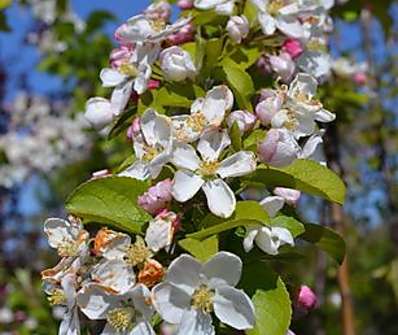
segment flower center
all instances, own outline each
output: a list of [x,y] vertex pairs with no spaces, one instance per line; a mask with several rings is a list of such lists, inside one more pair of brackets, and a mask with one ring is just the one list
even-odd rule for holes
[[156,20],[152,20],[151,19],[150,24],[153,30],[157,32],[161,32],[165,29],[166,23],[164,20],[160,19]]
[[204,176],[211,176],[215,175],[220,165],[218,161],[203,161],[200,165],[200,173]]
[[150,259],[153,255],[152,253],[146,245],[145,242],[141,236],[137,236],[136,241],[135,243],[130,246],[126,252],[126,261],[133,266],[136,266],[142,264],[148,259]]
[[298,126],[298,120],[297,120],[295,112],[291,110],[288,110],[287,113],[287,121],[285,121],[284,126],[286,128],[289,130],[293,130],[297,128]]
[[152,161],[155,157],[159,155],[159,151],[158,148],[151,146],[147,146],[145,149],[145,153],[143,159],[146,161]]
[[107,317],[107,321],[110,325],[113,328],[118,332],[122,332],[128,330],[132,325],[132,321],[135,315],[135,312],[133,308],[129,307],[124,307],[126,308],[117,308],[112,310],[108,312]]
[[267,11],[271,16],[275,16],[279,14],[279,10],[285,6],[285,1],[283,0],[272,0],[268,3],[267,7]]
[[58,247],[58,253],[63,257],[72,257],[77,255],[78,253],[79,248],[79,244],[77,241],[73,241],[66,239],[64,239],[60,245]]
[[191,303],[193,307],[197,309],[201,309],[204,313],[211,313],[213,310],[213,304],[214,292],[204,285],[201,286],[195,290],[192,296],[192,301]]
[[207,122],[205,115],[201,112],[198,112],[191,115],[187,122],[188,126],[194,130],[196,132],[201,132],[204,128]]
[[324,43],[320,42],[319,40],[313,39],[309,41],[308,41],[306,45],[306,48],[310,51],[318,52],[322,52],[326,53],[327,52],[327,48]]
[[50,304],[53,305],[59,305],[66,304],[66,297],[64,291],[61,289],[55,289],[47,298]]
[[131,77],[135,77],[138,75],[138,71],[136,67],[132,64],[125,62],[127,63],[122,63],[119,68],[119,72],[127,76]]

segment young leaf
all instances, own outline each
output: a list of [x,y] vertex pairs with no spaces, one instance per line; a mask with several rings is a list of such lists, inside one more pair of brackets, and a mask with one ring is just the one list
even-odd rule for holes
[[151,216],[137,205],[137,197],[147,190],[149,184],[129,177],[107,177],[89,181],[79,186],[69,197],[66,202],[66,208],[68,212],[77,216],[83,218],[84,222],[97,222],[107,224],[118,229],[121,229],[130,233],[139,233],[143,225],[151,219]]
[[293,217],[289,216],[281,215],[271,219],[270,225],[284,228],[288,229],[294,237],[296,237],[304,233],[305,229],[304,225]]
[[202,226],[208,227],[197,232],[187,235],[187,237],[201,240],[213,235],[241,226],[254,225],[258,225],[265,224],[269,222],[269,217],[266,211],[255,201],[242,201],[237,203],[235,212],[231,217],[226,219],[222,219],[211,214],[207,215],[202,222]]
[[289,166],[282,168],[271,167],[259,169],[248,179],[251,181],[260,182],[270,187],[281,186],[296,189],[312,195],[319,196],[333,202],[343,204],[345,197],[345,186],[343,182],[336,173],[324,166],[314,161],[308,160],[304,160],[298,159]]
[[316,224],[304,224],[305,230],[304,234],[299,237],[315,245],[328,254],[333,258],[340,264],[343,262],[345,256],[346,248],[345,243],[341,236],[336,232],[329,228]]
[[187,251],[200,261],[205,262],[215,254],[218,252],[218,237],[215,235],[205,240],[199,241],[191,238],[187,238],[183,240],[179,241],[179,245],[185,250]]
[[236,121],[235,121],[229,131],[229,133],[231,140],[232,146],[235,151],[240,151],[242,147],[242,135],[241,135],[239,127]]

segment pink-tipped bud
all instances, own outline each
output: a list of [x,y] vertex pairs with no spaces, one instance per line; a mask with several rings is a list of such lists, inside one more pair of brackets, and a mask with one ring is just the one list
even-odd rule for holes
[[177,32],[171,35],[167,38],[167,43],[170,45],[178,45],[193,41],[194,37],[194,31],[195,33],[194,27],[192,23],[189,23],[184,26]]
[[300,148],[297,143],[289,132],[283,129],[270,129],[265,138],[258,146],[257,151],[259,160],[263,162],[272,166],[279,167],[286,166],[292,163],[297,158]]
[[228,127],[231,128],[236,121],[240,131],[242,134],[252,129],[257,119],[256,117],[257,116],[252,113],[246,111],[240,110],[232,112],[228,117],[227,120]]
[[317,298],[314,292],[308,286],[304,285],[302,285],[298,290],[295,303],[298,308],[307,312],[308,312],[316,307],[317,302]]
[[368,79],[366,74],[362,72],[358,72],[353,75],[353,81],[358,85],[364,85],[366,84]]
[[155,215],[159,213],[163,210],[168,207],[172,199],[171,191],[172,183],[171,179],[166,179],[149,188],[147,192],[146,192],[138,198],[138,204],[143,208],[150,214]]
[[177,2],[177,6],[182,10],[186,10],[194,8],[193,7],[193,1],[191,0],[180,0]]
[[270,75],[272,72],[272,68],[269,61],[268,57],[264,56],[261,56],[258,60],[256,66],[260,73],[265,76]]
[[158,88],[160,87],[160,83],[162,83],[158,80],[150,79],[148,83],[147,87],[149,90],[153,90]]
[[283,198],[284,198],[285,202],[290,205],[295,207],[300,198],[301,194],[301,192],[297,190],[289,188],[280,187],[276,187],[273,191],[274,194]]
[[116,69],[120,67],[124,63],[128,62],[133,52],[133,47],[128,45],[123,45],[118,48],[113,49],[110,56],[110,64],[112,68]]
[[287,53],[294,59],[295,59],[300,56],[303,52],[304,51],[303,46],[302,46],[300,41],[296,39],[290,38],[286,40],[285,41],[282,47],[282,50]]
[[133,119],[132,123],[128,129],[127,132],[127,138],[132,141],[132,140],[140,134],[141,128],[140,123],[140,119],[141,118],[137,117]]

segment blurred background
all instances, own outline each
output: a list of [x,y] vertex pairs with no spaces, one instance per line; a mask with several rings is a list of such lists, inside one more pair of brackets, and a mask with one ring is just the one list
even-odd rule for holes
[[[63,202],[72,189],[89,178],[92,172],[120,164],[130,149],[120,137],[108,142],[91,131],[81,115],[88,97],[106,94],[98,78],[99,70],[105,66],[114,42],[112,33],[124,20],[148,6],[150,0],[99,0],[93,1],[63,0],[0,0],[0,334],[56,334],[61,310],[51,309],[40,289],[39,271],[55,263],[55,253],[50,252],[42,232],[42,222],[47,216],[63,216]],[[330,125],[325,138],[324,153],[331,167],[345,179],[349,192],[345,207],[330,206],[315,198],[303,198],[299,206],[300,214],[309,221],[332,226],[344,236],[348,247],[347,261],[340,268],[323,254],[312,249],[306,250],[305,257],[288,265],[301,281],[313,288],[317,295],[319,307],[308,315],[296,315],[292,327],[297,335],[351,335],[398,335],[398,39],[398,2],[387,0],[372,1],[350,0],[340,2],[332,12],[335,28],[329,40],[333,59],[330,79],[323,84],[321,94],[326,107],[337,114],[337,121]]]

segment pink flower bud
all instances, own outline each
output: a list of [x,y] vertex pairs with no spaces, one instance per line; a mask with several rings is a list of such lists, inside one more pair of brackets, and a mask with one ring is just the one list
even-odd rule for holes
[[288,205],[294,206],[296,205],[301,195],[301,192],[297,190],[288,188],[280,187],[276,187],[273,191],[274,194],[283,198]]
[[260,73],[265,76],[269,75],[272,73],[272,69],[267,56],[261,56],[257,62],[257,64],[256,65]]
[[257,105],[255,111],[258,118],[264,126],[270,125],[273,117],[281,108],[283,103],[283,96],[277,92],[273,90],[268,89],[264,89],[261,93],[260,101]]
[[227,120],[228,127],[231,128],[235,122],[236,122],[242,134],[252,129],[257,119],[256,117],[257,116],[252,113],[245,111],[240,110],[232,112],[228,117]]
[[283,52],[278,56],[269,56],[269,60],[271,67],[273,70],[275,72],[281,77],[283,82],[289,82],[292,78],[295,72],[296,67],[295,63],[292,58],[288,53]]
[[119,68],[122,64],[128,62],[133,52],[133,47],[128,45],[123,45],[118,48],[113,49],[110,56],[110,63],[111,67],[115,69]]
[[166,179],[149,188],[147,192],[146,192],[138,198],[138,204],[146,210],[149,214],[155,215],[159,213],[163,209],[167,208],[172,199],[171,191],[172,183],[171,179]]
[[353,75],[353,81],[358,85],[365,85],[368,79],[366,74],[362,72],[358,72]]
[[295,303],[298,308],[308,312],[309,311],[315,308],[315,307],[317,303],[317,298],[314,292],[308,286],[302,285],[298,291],[297,294]]
[[247,19],[244,15],[240,16],[232,16],[229,20],[227,24],[227,31],[230,38],[237,43],[240,44],[244,38],[246,38],[248,34],[250,29],[249,27],[249,23]]
[[167,38],[167,43],[170,45],[178,45],[193,41],[194,37],[194,27],[192,23],[188,23],[179,30],[178,32],[171,35]]
[[177,6],[182,10],[186,10],[194,8],[193,7],[193,1],[191,0],[180,0],[177,2]]
[[153,90],[158,88],[160,87],[160,83],[162,83],[158,80],[150,79],[148,83],[147,87],[149,90]]
[[259,159],[263,162],[273,166],[278,167],[286,166],[290,164],[296,159],[299,152],[300,148],[297,143],[287,130],[283,129],[272,129],[268,131],[265,139],[258,145],[257,151]]
[[131,125],[130,126],[127,131],[127,138],[131,140],[132,140],[139,135],[141,130],[140,123],[140,119],[141,118],[137,117],[135,118],[134,118]]
[[129,28],[127,24],[125,23],[123,24],[117,28],[114,34],[114,38],[119,42],[123,44],[127,44],[130,42],[124,37],[129,34],[127,34],[129,30]]
[[285,41],[282,47],[282,50],[287,53],[294,59],[295,59],[300,56],[303,52],[304,50],[302,46],[300,41],[296,39],[290,38],[286,40]]

